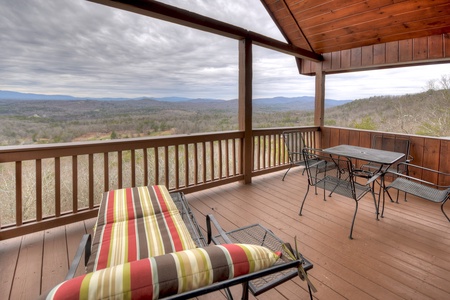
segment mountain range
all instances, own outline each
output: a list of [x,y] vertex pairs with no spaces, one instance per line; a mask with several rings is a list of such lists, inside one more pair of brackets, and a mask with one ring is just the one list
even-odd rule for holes
[[[48,95],[42,94],[24,93],[0,90],[0,100],[22,100],[26,101],[35,100],[50,100],[77,101],[81,100],[104,101],[121,101],[144,100],[154,100],[162,102],[181,103],[215,103],[217,104],[224,103],[230,104],[234,102],[238,99],[228,100],[205,98],[168,97],[149,97],[127,98],[100,98],[78,97],[67,95]],[[310,110],[314,109],[314,97],[310,96],[302,96],[298,97],[284,97],[258,98],[253,100],[253,104],[258,107],[263,109],[265,108],[275,110],[286,110],[290,109],[295,110]],[[325,99],[327,109],[328,108],[342,105],[352,101],[353,100],[341,100]]]

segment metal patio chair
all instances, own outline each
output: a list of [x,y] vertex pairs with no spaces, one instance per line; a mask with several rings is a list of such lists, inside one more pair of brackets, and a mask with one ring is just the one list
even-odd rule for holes
[[[304,137],[305,133],[304,131],[294,130],[289,130],[282,133],[284,144],[286,148],[288,154],[289,164],[290,164],[282,179],[283,182],[285,178],[292,167],[297,166],[305,166],[305,162],[303,158],[302,151],[305,147],[312,147],[310,139],[306,143]],[[305,170],[301,173],[304,174]]]
[[[402,137],[392,135],[380,134],[376,134],[372,137],[371,148],[376,149],[397,152],[405,154],[404,158],[400,160],[391,166],[389,167],[392,169],[397,169],[396,173],[400,173],[404,174],[408,172],[407,165],[413,161],[413,158],[410,154],[410,143],[409,139]],[[373,176],[377,172],[387,172],[387,167],[380,168],[380,165],[370,162],[360,166],[356,174],[360,177],[369,178]],[[397,203],[399,196],[399,192],[397,192],[396,201]],[[405,199],[406,201],[406,194]]]
[[[405,169],[398,170],[399,164],[404,162],[408,163],[412,162],[413,158],[410,154],[410,143],[409,139],[401,137],[381,134],[377,134],[373,136],[371,144],[371,148],[376,149],[397,152],[405,154],[404,158],[396,163],[391,167],[396,167],[398,172],[405,173],[408,171]],[[360,166],[360,169],[367,172],[372,175],[380,169],[380,166],[375,163],[367,163]],[[384,172],[387,170],[379,170]]]
[[310,186],[318,187],[324,190],[324,201],[326,201],[325,190],[330,191],[329,196],[335,193],[355,200],[355,209],[350,230],[349,238],[353,239],[352,235],[355,220],[358,209],[358,203],[367,193],[371,193],[373,199],[378,220],[378,211],[379,203],[377,203],[374,191],[374,181],[382,174],[378,173],[371,177],[363,184],[356,181],[356,176],[354,172],[354,168],[351,160],[345,157],[333,157],[328,154],[323,153],[322,150],[305,148],[303,151],[306,172],[308,176],[308,184],[307,191],[301,205],[299,214],[301,217],[304,204],[308,194]]
[[[440,203],[442,212],[450,223],[450,219],[444,210],[444,205],[450,197],[450,174],[412,164],[407,164],[406,169],[408,172],[407,174],[399,173],[394,173],[396,179],[386,187],[386,191],[391,201],[393,201],[388,189],[394,189],[405,192],[405,202],[406,200],[406,195],[409,194],[414,195],[420,198],[436,203]],[[438,180],[444,184],[435,184],[409,175],[409,170],[414,169],[438,176]],[[381,215],[383,217],[384,209],[384,200],[383,202],[383,207]]]

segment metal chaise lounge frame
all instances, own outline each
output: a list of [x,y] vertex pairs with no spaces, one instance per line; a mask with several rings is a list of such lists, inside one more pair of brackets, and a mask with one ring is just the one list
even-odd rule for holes
[[[313,266],[300,255],[297,259],[290,259],[283,249],[281,258],[284,260],[278,259],[273,265],[266,267],[262,267],[252,272],[220,281],[207,285],[185,290],[181,293],[177,293],[166,296],[162,295],[164,299],[183,299],[195,297],[215,291],[224,289],[227,297],[232,300],[232,296],[228,288],[234,285],[242,284],[243,288],[242,293],[242,299],[248,299],[249,291],[255,292],[249,288],[249,282],[253,280],[264,278],[269,275],[279,277],[272,285],[266,285],[258,292],[261,293],[293,277],[292,269],[297,276],[297,270],[306,265],[306,271]],[[237,244],[231,244],[230,238],[226,236],[225,232],[211,214],[207,216],[208,240],[204,238],[202,231],[190,209],[189,205],[183,193],[176,192],[165,198],[169,204],[173,201],[177,209],[176,213],[171,212],[166,214],[177,215],[181,218],[182,222],[181,230],[186,229],[195,244],[193,247],[197,249],[208,249],[208,247],[222,247],[220,246],[208,246],[212,241],[217,242],[217,238],[212,237],[212,228],[211,224],[213,224],[224,242],[224,247],[231,247]],[[74,277],[84,253],[84,265],[86,266],[88,274],[98,272],[102,272],[101,268],[95,269],[97,259],[101,254],[98,246],[96,248],[95,239],[98,245],[98,235],[94,235],[94,245],[92,245],[92,240],[90,234],[85,234],[82,239],[64,282],[56,287],[49,293],[42,296],[52,299],[59,286],[71,281],[75,280],[80,277]],[[99,210],[99,216],[95,228],[96,233],[104,229],[98,229],[103,226],[100,221],[102,213],[102,208],[111,191],[105,193],[102,203]],[[136,188],[120,189],[120,196],[122,192],[137,195]],[[164,186],[153,186],[161,189],[169,194]],[[168,253],[168,255],[179,255],[179,251]],[[155,260],[167,255],[155,256]],[[283,275],[286,271],[290,271],[288,276]],[[152,187],[140,187],[146,189],[150,189]],[[260,245],[265,248],[264,241]],[[250,284],[251,288],[255,287]]]

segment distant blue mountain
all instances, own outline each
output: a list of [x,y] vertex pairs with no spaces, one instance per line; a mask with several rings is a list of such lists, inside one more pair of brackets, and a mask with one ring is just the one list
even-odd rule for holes
[[129,100],[126,98],[93,98],[79,97],[75,97],[67,95],[47,95],[43,94],[23,93],[10,91],[6,91],[0,90],[0,100],[68,100],[66,101],[75,100],[88,100],[111,101],[116,101]]
[[[96,98],[76,97],[65,95],[50,95],[26,93],[7,91],[0,90],[0,100],[82,100],[111,101],[142,100],[154,100],[162,102],[182,103],[229,103],[238,100],[227,100],[203,98],[169,97],[155,98],[150,97],[128,98]],[[314,97],[310,96],[303,96],[299,97],[284,97],[262,98],[254,99],[253,102],[256,107],[278,110],[286,110],[290,109],[294,110],[298,109],[305,110],[310,110],[314,109]],[[342,105],[352,101],[353,100],[338,100],[326,99],[325,103],[327,108]]]
[[151,98],[158,101],[167,102],[186,102],[191,100],[193,99],[182,97],[164,97],[160,98]]
[[194,98],[178,97],[164,97],[160,98],[151,98],[158,101],[167,102],[189,102],[196,103],[215,102],[220,102],[225,101],[227,100],[216,99],[202,98],[198,98],[192,99]]
[[[315,98],[311,96],[303,96],[299,97],[282,97],[264,98],[254,99],[254,105],[257,107],[266,107],[272,110],[313,110],[315,106]],[[341,100],[325,99],[325,107],[328,108],[343,105],[353,100]]]
[[11,100],[77,100],[77,98],[75,97],[64,95],[44,95],[40,94],[24,93],[9,91],[4,91],[0,90],[0,99]]

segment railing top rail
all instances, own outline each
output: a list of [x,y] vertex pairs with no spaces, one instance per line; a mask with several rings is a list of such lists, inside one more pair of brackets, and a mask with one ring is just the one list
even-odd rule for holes
[[28,160],[49,158],[91,154],[141,149],[156,147],[162,147],[174,145],[189,144],[204,142],[214,140],[243,138],[243,131],[229,131],[227,132],[219,132],[189,135],[165,136],[142,138],[119,139],[115,140],[78,142],[72,143],[43,144],[35,145],[8,146],[0,147],[0,162],[11,162]]
[[315,126],[303,126],[299,127],[280,127],[276,128],[258,129],[253,129],[253,133],[262,134],[281,133],[285,131],[299,131],[304,132],[319,131],[321,127]]

